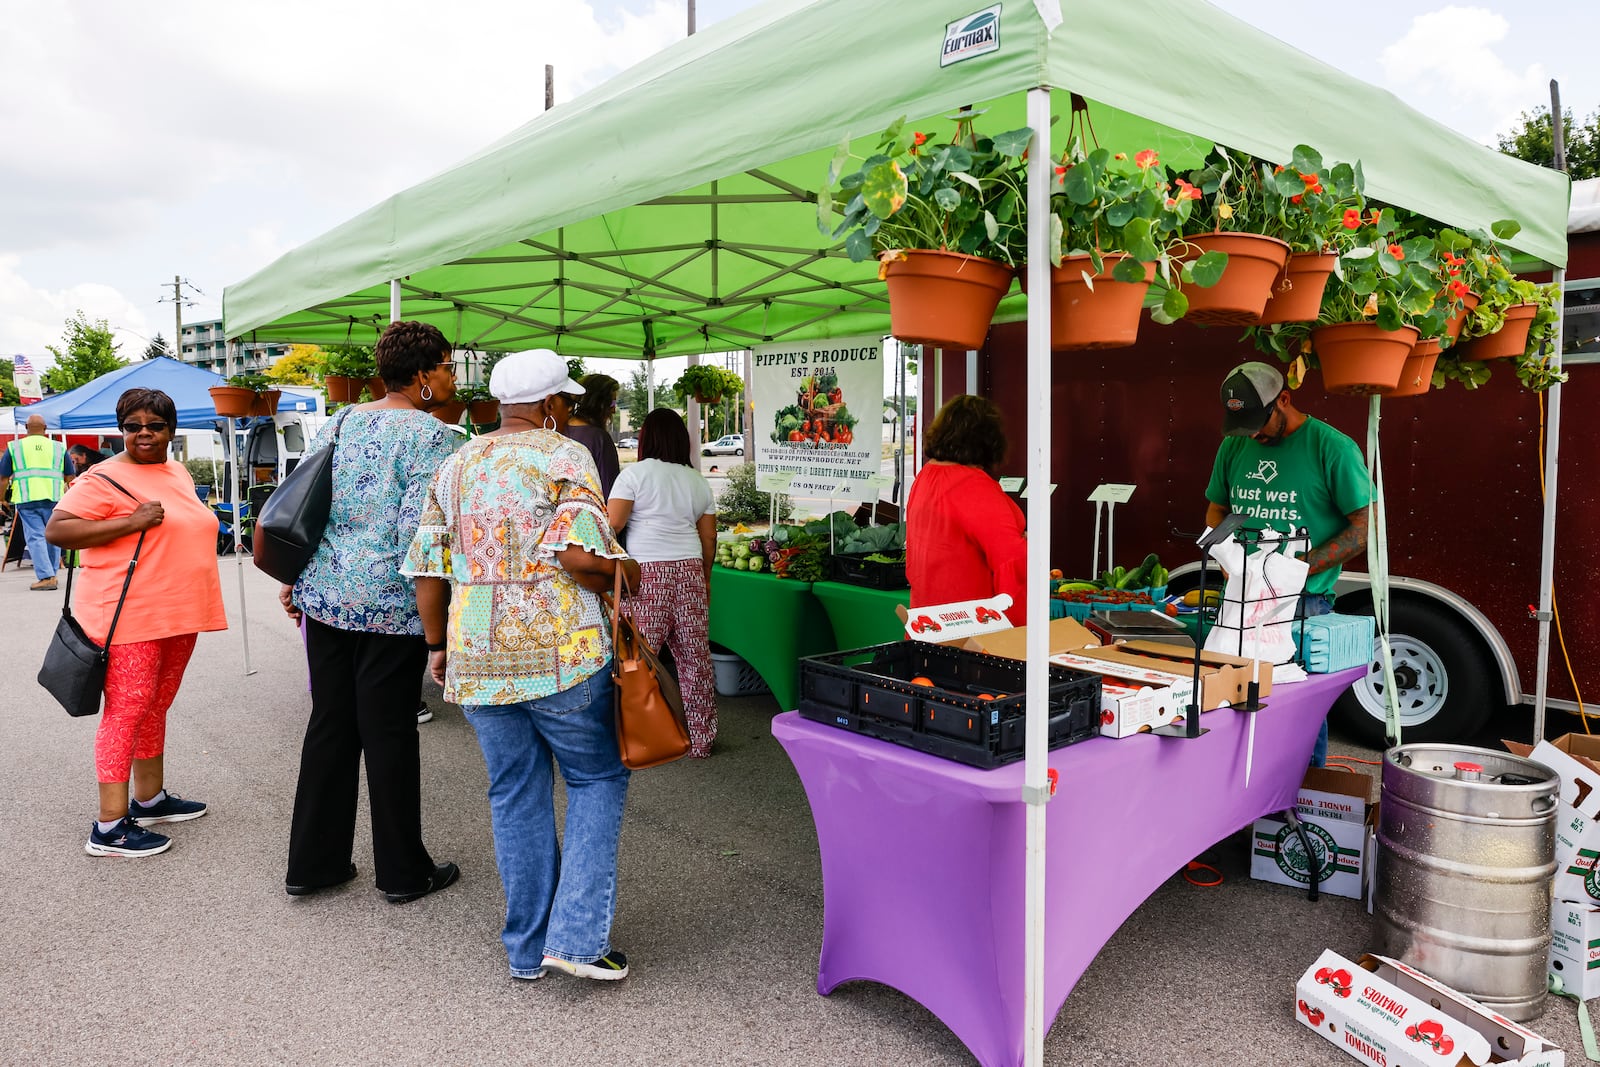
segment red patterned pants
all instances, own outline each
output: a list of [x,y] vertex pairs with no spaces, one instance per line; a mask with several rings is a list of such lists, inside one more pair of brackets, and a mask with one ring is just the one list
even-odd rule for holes
[[709,651],[708,628],[708,592],[702,559],[692,559],[641,563],[642,578],[639,593],[627,601],[625,609],[652,648],[659,650],[664,646],[671,652],[683,696],[691,743],[691,756],[707,757],[717,728],[713,667]]
[[111,646],[108,661],[103,712],[95,744],[96,780],[107,784],[129,781],[132,759],[150,759],[164,754],[166,719],[198,637],[191,633],[150,641]]

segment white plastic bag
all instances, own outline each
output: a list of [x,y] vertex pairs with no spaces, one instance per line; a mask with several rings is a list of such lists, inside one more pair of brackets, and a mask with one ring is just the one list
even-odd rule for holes
[[1205,650],[1247,657],[1274,664],[1290,662],[1296,654],[1292,627],[1309,568],[1306,563],[1283,551],[1288,542],[1250,553],[1234,536],[1209,548],[1210,554],[1228,575],[1217,622],[1206,637]]

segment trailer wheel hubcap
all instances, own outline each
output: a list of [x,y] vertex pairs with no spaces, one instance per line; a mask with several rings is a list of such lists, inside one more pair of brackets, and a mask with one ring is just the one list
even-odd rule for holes
[[[1448,697],[1448,676],[1442,659],[1426,643],[1405,635],[1390,635],[1390,641],[1396,700],[1398,704],[1402,728],[1417,726],[1430,721],[1442,711]],[[1381,646],[1375,646],[1375,653],[1367,676],[1353,686],[1353,691],[1364,710],[1378,720],[1386,720],[1387,715]]]

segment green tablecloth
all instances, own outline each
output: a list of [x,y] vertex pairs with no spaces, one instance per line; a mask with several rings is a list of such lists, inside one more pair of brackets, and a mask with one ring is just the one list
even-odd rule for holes
[[811,583],[777,578],[764,572],[755,574],[713,566],[711,580],[710,640],[743,657],[768,685],[783,710],[793,710],[798,704],[798,659],[839,648],[822,605],[813,594]]
[[879,590],[838,582],[824,581],[812,584],[812,592],[824,609],[831,624],[836,649],[851,649],[898,641],[904,638],[904,625],[896,613],[896,605],[909,607],[909,589]]

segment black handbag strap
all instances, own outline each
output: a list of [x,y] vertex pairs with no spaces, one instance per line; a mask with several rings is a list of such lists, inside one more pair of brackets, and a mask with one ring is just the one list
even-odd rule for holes
[[[135,550],[129,562],[127,572],[114,614],[104,642],[104,647],[109,648],[126,596],[147,531],[141,530]],[[71,550],[66,559],[67,571],[67,581],[62,612],[64,618],[72,618],[70,609],[73,571],[76,567],[77,550]],[[100,477],[137,504],[142,502],[117,482],[109,476],[97,471],[93,476]]]

